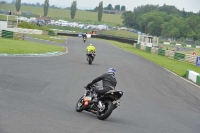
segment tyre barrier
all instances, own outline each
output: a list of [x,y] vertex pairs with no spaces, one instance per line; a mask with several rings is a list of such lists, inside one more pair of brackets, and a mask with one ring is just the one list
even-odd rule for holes
[[[124,43],[132,44],[132,46],[135,42],[136,43],[138,42],[136,41],[135,40],[130,38],[126,38],[114,36],[100,34],[98,35],[91,35],[91,38],[97,38],[109,40],[112,40]],[[78,37],[79,34],[64,33],[59,33],[58,31],[57,35],[67,36],[71,36]]]

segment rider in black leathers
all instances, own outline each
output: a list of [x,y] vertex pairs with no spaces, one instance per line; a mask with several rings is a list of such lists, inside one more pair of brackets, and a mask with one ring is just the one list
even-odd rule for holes
[[83,33],[82,36],[84,40],[84,36],[87,40],[87,33]]
[[[92,85],[96,83],[101,80],[103,81],[103,87],[99,86],[98,85],[95,89],[96,94],[103,94],[109,91],[110,90],[115,89],[117,82],[116,77],[115,79],[116,70],[112,68],[111,67],[108,71],[108,73],[106,73],[95,79],[85,87],[88,88]],[[97,95],[95,95],[94,100],[92,101],[97,102],[98,98],[97,100]]]

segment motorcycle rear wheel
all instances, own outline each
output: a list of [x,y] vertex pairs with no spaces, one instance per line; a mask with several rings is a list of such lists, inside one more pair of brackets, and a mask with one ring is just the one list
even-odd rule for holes
[[113,110],[114,106],[112,102],[108,100],[104,101],[102,103],[105,108],[103,110],[99,109],[97,110],[97,114],[96,114],[98,119],[103,120],[107,119],[111,114]]
[[83,95],[78,101],[75,108],[77,112],[82,112],[84,110],[84,106]]

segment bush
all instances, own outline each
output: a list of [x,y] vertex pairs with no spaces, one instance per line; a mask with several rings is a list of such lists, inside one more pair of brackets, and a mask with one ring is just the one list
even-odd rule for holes
[[57,35],[56,34],[54,31],[50,30],[48,31],[48,35],[53,36]]

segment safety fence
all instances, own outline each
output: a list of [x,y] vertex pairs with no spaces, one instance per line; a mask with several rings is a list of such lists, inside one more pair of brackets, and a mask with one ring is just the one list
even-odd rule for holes
[[170,50],[166,50],[160,49],[156,47],[149,47],[144,45],[138,44],[134,44],[134,46],[136,49],[140,49],[150,53],[162,56],[164,56],[175,59],[181,61],[190,63],[195,65],[196,63],[197,56],[189,54],[184,54],[180,53]]

